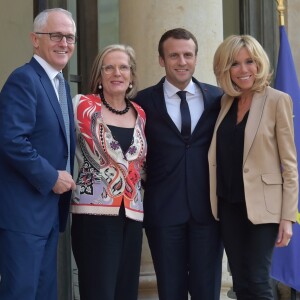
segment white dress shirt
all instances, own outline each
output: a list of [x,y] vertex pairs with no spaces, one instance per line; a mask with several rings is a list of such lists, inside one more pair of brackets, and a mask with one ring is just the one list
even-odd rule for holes
[[35,54],[34,53],[34,57],[42,67],[44,69],[48,76],[53,86],[57,96],[58,101],[59,101],[58,90],[59,81],[58,80],[56,77],[56,75],[60,72],[55,69],[42,58],[39,56]]
[[[190,82],[184,90],[187,92],[186,97],[190,112],[191,116],[191,134],[196,126],[204,110],[204,105],[203,96],[201,91],[199,87],[191,80]],[[165,79],[164,87],[164,95],[167,111],[173,121],[177,127],[180,132],[181,130],[181,119],[180,104],[181,100],[176,93],[180,90]]]

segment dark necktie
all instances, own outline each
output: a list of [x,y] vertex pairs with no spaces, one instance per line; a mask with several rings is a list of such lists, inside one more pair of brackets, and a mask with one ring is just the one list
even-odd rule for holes
[[67,97],[66,93],[64,77],[63,77],[62,73],[58,73],[56,77],[59,81],[58,93],[59,97],[59,101],[63,117],[65,128],[67,140],[68,152],[68,158],[67,162],[66,171],[70,172],[70,129],[68,108]]
[[182,122],[181,133],[185,140],[189,139],[189,138],[191,134],[191,118],[189,109],[188,104],[186,98],[186,91],[178,91],[177,93],[181,100],[180,107]]

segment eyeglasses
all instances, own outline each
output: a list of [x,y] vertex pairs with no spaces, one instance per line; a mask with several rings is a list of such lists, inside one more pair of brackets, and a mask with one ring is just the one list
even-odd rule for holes
[[49,33],[35,32],[35,34],[44,34],[49,35],[51,41],[58,42],[62,41],[62,40],[65,36],[67,44],[75,44],[77,40],[77,37],[73,35],[66,35],[59,33]]
[[131,66],[127,65],[113,66],[115,65],[104,65],[103,67],[102,65],[102,70],[103,70],[105,74],[109,75],[113,73],[118,69],[121,74],[130,72],[131,68]]

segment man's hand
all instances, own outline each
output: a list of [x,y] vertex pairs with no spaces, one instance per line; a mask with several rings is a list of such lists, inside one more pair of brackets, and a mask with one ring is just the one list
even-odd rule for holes
[[58,171],[59,176],[52,190],[53,190],[54,193],[59,194],[64,194],[62,193],[72,190],[70,189],[74,190],[76,189],[76,185],[72,178],[72,176],[66,171]]

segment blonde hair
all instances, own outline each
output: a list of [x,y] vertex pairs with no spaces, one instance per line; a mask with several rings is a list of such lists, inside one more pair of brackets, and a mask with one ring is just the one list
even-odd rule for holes
[[230,73],[230,69],[235,60],[236,57],[242,48],[246,48],[250,56],[257,65],[257,72],[254,83],[250,91],[257,92],[261,91],[269,84],[272,73],[270,69],[270,64],[268,56],[262,46],[256,39],[249,35],[232,35],[228,37],[220,44],[215,53],[213,63],[213,69],[218,84],[224,91],[227,94],[234,97],[240,96],[241,93],[239,89],[231,79]]
[[90,92],[96,95],[99,91],[99,83],[101,80],[102,72],[101,74],[103,63],[104,57],[109,53],[115,51],[121,51],[127,54],[129,58],[129,63],[131,67],[132,85],[132,89],[128,88],[126,92],[126,97],[130,99],[134,98],[137,93],[137,88],[138,90],[137,83],[136,66],[135,53],[132,47],[126,45],[118,44],[114,44],[106,47],[97,55],[95,59],[92,67],[90,83]]

